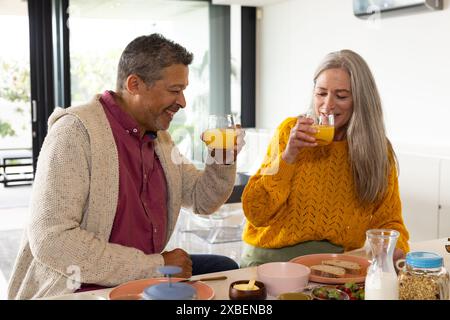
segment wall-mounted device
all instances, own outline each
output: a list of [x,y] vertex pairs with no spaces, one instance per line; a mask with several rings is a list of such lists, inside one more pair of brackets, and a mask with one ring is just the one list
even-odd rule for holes
[[367,18],[375,14],[379,14],[383,17],[406,14],[416,13],[420,11],[439,10],[443,10],[443,0],[353,0],[353,9],[354,15],[360,18]]

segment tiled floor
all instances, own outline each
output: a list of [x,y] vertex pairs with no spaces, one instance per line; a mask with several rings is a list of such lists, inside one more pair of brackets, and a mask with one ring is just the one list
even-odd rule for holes
[[[23,229],[28,219],[28,206],[31,190],[31,186],[21,186],[5,188],[0,183],[0,232],[3,232],[13,230]],[[6,299],[7,278],[0,269],[0,299]],[[0,243],[0,246],[7,244],[5,243]],[[11,260],[14,257],[10,257]]]
[[[187,210],[182,209],[175,231],[165,250],[171,250],[177,247],[181,248],[190,253],[204,253],[225,255],[230,257],[239,263],[240,259],[242,241],[239,240],[244,220],[240,203],[224,205],[220,210],[209,217],[199,216],[195,216]],[[28,206],[31,190],[31,186],[4,188],[0,185],[0,232],[10,230],[23,229],[28,220]],[[7,281],[0,269],[0,300],[6,298]]]

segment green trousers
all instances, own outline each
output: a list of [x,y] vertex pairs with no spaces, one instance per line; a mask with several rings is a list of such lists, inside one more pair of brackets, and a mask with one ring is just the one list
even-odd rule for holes
[[241,261],[240,266],[242,268],[259,265],[270,262],[285,262],[299,256],[311,254],[326,253],[343,253],[344,249],[340,246],[335,245],[325,240],[321,241],[308,241],[297,244],[297,245],[280,248],[274,248],[276,249],[256,247],[243,242]]

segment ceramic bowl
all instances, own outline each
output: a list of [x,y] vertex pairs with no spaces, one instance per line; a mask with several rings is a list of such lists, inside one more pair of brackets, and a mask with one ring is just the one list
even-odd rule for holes
[[301,292],[289,292],[287,293],[283,293],[279,295],[278,295],[277,299],[280,300],[312,300],[312,297],[308,294]]
[[315,300],[350,300],[350,298],[348,294],[343,291],[338,289],[334,286],[317,286],[312,290],[311,295],[314,301]]
[[143,300],[142,294],[126,294],[124,295],[115,297],[109,300]]
[[310,268],[301,264],[289,262],[272,262],[257,266],[257,275],[258,279],[265,284],[267,290],[267,294],[275,297],[282,293],[291,292],[299,292],[307,285],[310,274]]
[[249,283],[249,280],[240,280],[234,282],[230,284],[229,289],[229,298],[232,300],[262,300],[266,299],[267,295],[266,288],[264,283],[256,280],[254,285],[258,287],[258,289],[256,290],[242,290],[234,288],[235,285],[240,284],[244,284],[244,285]]

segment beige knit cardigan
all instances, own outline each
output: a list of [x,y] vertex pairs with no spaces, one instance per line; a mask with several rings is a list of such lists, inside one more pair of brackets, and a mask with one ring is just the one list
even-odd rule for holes
[[[97,96],[89,104],[65,109],[56,108],[49,119],[49,130],[39,155],[30,208],[30,217],[9,284],[8,299],[30,299],[74,292],[78,283],[93,283],[106,286],[115,286],[130,280],[160,276],[155,269],[164,264],[161,254],[147,255],[136,249],[108,242],[115,216],[119,189],[119,166],[117,150],[110,125]],[[211,214],[230,196],[235,179],[236,165],[207,165],[204,171],[198,170],[180,154],[166,131],[159,131],[155,144],[155,151],[160,160],[166,177],[168,194],[168,219],[166,245],[173,232],[181,206],[193,208],[194,212],[201,214]]]

